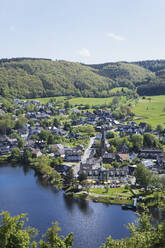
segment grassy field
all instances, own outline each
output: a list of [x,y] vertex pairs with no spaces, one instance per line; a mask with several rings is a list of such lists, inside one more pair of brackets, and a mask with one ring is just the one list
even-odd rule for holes
[[[56,99],[58,101],[62,101],[67,97],[63,96],[59,96],[61,97],[55,97],[41,98],[27,99],[25,100],[29,101],[36,100],[40,101],[41,104],[46,104],[47,103],[52,99]],[[26,99],[21,99],[24,100]]]
[[117,88],[112,88],[114,89],[110,90],[110,94],[111,93],[121,92],[122,90],[122,89],[126,91],[128,91],[130,90],[126,87],[115,87]]
[[[100,105],[109,104],[111,103],[114,97],[102,98],[92,98],[76,97],[72,97],[74,98],[67,100],[71,103],[69,104],[76,105],[80,105],[80,104],[84,105],[88,104],[91,107],[96,105]],[[59,97],[53,97],[43,98],[27,99],[25,99],[29,101],[33,100],[37,100],[40,101],[41,105],[42,103],[44,104],[48,103],[51,99],[56,99],[58,101],[63,101],[67,98],[63,96]],[[122,98],[121,96],[120,102],[122,103],[126,103],[126,98],[124,95]]]
[[137,104],[132,110],[135,114],[137,118],[137,123],[142,122],[146,122],[154,127],[155,127],[159,124],[163,124],[161,125],[165,126],[165,95],[159,95],[161,96],[156,96],[146,97],[146,99],[144,99],[140,98],[139,102]]
[[110,196],[123,197],[129,197],[133,196],[131,192],[123,187],[119,187],[121,188],[108,188],[108,192],[105,192],[107,191],[103,188],[92,188],[88,191],[91,193]]

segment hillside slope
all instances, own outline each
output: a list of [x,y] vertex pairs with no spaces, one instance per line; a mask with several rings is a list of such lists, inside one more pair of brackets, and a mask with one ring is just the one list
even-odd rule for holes
[[89,97],[105,97],[110,96],[110,90],[115,87],[127,87],[131,89],[137,88],[138,93],[143,95],[143,91],[146,91],[149,85],[154,85],[154,87],[162,85],[164,86],[164,80],[165,64],[162,63],[160,70],[151,70],[151,62],[142,62],[130,63],[124,62],[100,64],[96,65],[87,65],[64,61],[52,61],[48,59],[20,58],[14,59],[4,59],[0,60],[0,95],[5,96],[3,97],[9,96],[17,98],[29,98],[53,96],[68,95]]

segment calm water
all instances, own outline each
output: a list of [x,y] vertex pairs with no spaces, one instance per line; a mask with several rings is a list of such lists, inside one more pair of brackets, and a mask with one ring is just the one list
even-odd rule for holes
[[40,234],[46,231],[48,227],[50,227],[52,222],[58,221],[62,230],[61,234],[67,235],[70,232],[74,232],[74,248],[98,248],[106,239],[106,237],[110,235],[114,238],[121,238],[129,236],[129,231],[122,225],[126,225],[136,219],[136,214],[131,211],[122,211],[120,206],[108,206],[104,204],[69,199],[64,196],[63,192],[57,192],[49,187],[47,187],[41,183],[35,175],[33,170],[26,171],[21,167],[11,168],[13,167],[0,167],[0,210],[8,210],[13,215],[27,212],[29,217],[29,224],[40,230]]

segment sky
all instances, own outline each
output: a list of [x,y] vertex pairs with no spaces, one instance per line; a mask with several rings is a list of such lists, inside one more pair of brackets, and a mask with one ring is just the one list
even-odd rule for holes
[[165,59],[165,30],[165,0],[0,0],[0,58],[25,57],[49,58],[55,60],[65,60],[90,64],[120,61],[132,61],[154,59]]

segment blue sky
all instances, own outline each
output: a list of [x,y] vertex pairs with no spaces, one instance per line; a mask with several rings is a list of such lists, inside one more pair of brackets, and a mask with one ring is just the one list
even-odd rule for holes
[[63,59],[73,61],[88,63],[100,63],[114,61],[131,61],[151,59],[165,59],[165,33],[164,29],[165,25],[165,0],[0,0],[0,58],[23,57],[38,57],[56,59]]

